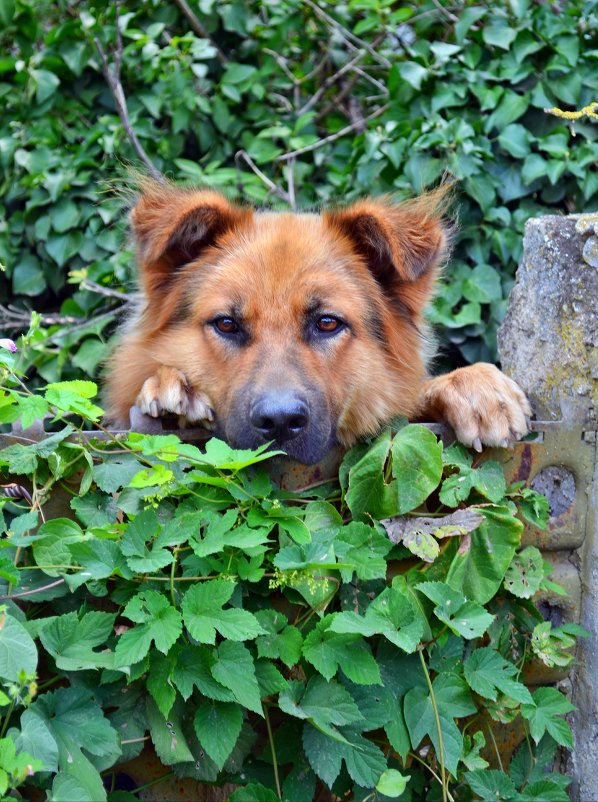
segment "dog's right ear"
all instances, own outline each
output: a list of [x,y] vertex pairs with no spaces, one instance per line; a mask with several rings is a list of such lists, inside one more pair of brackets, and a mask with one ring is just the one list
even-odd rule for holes
[[131,224],[137,247],[141,277],[147,295],[161,292],[167,288],[179,268],[199,258],[204,251],[213,246],[228,232],[249,223],[254,212],[233,205],[220,193],[209,190],[191,190],[151,181],[146,179],[141,182],[141,194],[131,213]]

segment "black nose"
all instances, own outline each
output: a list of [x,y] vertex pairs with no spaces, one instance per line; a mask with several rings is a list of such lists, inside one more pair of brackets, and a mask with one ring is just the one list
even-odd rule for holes
[[308,408],[304,401],[293,395],[278,393],[258,398],[251,409],[250,418],[251,425],[267,440],[276,440],[279,444],[295,438],[307,427],[309,420]]

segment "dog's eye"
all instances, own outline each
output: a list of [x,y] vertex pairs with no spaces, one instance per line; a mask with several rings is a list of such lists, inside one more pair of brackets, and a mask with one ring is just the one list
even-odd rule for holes
[[239,326],[234,319],[227,317],[221,317],[214,320],[213,323],[214,327],[222,334],[234,334],[239,332]]
[[322,316],[316,320],[316,326],[319,331],[325,333],[333,333],[341,329],[344,325],[342,321],[335,317],[331,316]]

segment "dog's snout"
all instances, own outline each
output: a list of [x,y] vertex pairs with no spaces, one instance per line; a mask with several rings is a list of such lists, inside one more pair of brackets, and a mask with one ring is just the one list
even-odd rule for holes
[[279,443],[283,443],[293,439],[302,433],[309,423],[309,414],[307,405],[303,400],[293,395],[281,394],[273,394],[260,397],[253,405],[250,415],[251,425],[267,440],[274,440]]

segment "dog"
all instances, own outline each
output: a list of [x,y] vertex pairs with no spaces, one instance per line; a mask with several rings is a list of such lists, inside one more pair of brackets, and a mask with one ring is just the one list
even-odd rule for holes
[[144,180],[130,219],[136,244],[142,297],[138,311],[126,325],[109,364],[107,379],[108,417],[117,425],[128,426],[129,409],[134,405],[155,418],[171,413],[208,427],[235,448],[253,448],[270,441],[300,462],[310,465],[321,460],[336,442],[347,447],[377,432],[394,417],[448,422],[462,443],[481,451],[482,445],[503,446],[526,435],[531,408],[519,387],[491,364],[479,363],[432,379],[427,373],[431,355],[429,332],[423,314],[434,293],[437,278],[448,251],[451,226],[446,220],[447,186],[398,204],[388,197],[363,199],[346,208],[314,213],[259,211],[233,204],[217,191],[182,188]]

